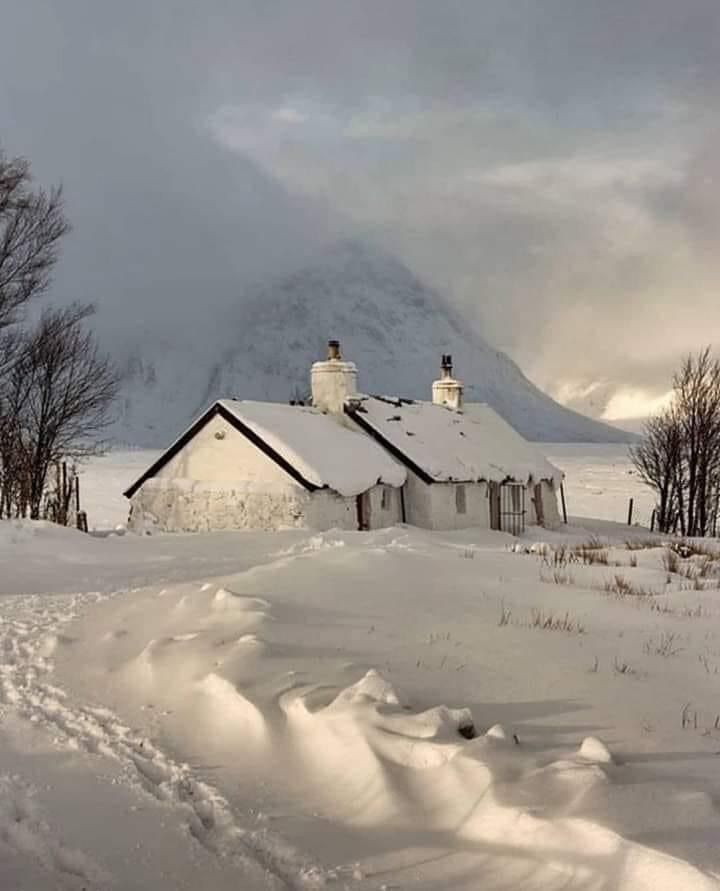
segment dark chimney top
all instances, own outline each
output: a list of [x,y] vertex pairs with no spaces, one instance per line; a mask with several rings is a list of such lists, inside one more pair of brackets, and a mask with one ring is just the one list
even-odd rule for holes
[[340,349],[340,344],[339,340],[328,340],[328,360],[338,360],[341,358]]
[[451,376],[453,364],[452,363],[452,356],[449,354],[443,354],[441,361],[441,368],[445,376],[447,377]]

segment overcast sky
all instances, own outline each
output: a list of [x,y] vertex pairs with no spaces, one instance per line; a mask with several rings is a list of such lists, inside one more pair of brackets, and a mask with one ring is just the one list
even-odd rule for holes
[[63,293],[100,300],[106,324],[122,326],[132,314],[187,313],[188,293],[198,293],[207,307],[240,293],[246,283],[293,264],[336,232],[378,240],[465,309],[488,340],[509,352],[538,384],[571,404],[618,417],[636,413],[665,392],[680,354],[720,338],[720,2],[716,0],[306,0],[122,0],[4,0],[0,20],[0,143],[8,153],[28,155],[41,181],[63,180],[74,228],[56,284]]

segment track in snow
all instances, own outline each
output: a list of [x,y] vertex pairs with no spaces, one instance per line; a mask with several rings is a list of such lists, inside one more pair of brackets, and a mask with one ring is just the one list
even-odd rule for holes
[[[51,683],[52,655],[65,626],[85,607],[109,595],[80,594],[50,597],[35,595],[4,599],[0,631],[0,720],[10,709],[31,723],[47,727],[57,745],[110,758],[119,763],[129,782],[175,810],[182,818],[191,836],[206,849],[219,857],[232,859],[245,876],[274,891],[318,887],[339,877],[344,870],[326,871],[278,836],[266,830],[248,829],[239,824],[228,803],[212,786],[197,779],[188,765],[176,762],[144,735],[128,727],[109,709],[74,702],[65,690]],[[82,858],[79,852],[71,863],[66,857],[52,855],[50,846],[44,867],[63,871],[65,860],[70,864],[67,871],[75,875]],[[17,783],[16,778],[5,778],[5,783]],[[85,877],[90,878],[93,872],[89,867]],[[11,846],[14,840],[1,838]]]

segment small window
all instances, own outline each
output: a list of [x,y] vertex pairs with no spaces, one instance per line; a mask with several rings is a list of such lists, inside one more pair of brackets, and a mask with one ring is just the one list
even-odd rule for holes
[[455,487],[456,509],[458,514],[466,514],[466,491],[465,486],[459,485]]
[[381,494],[381,510],[387,511],[391,509],[391,503],[390,490],[388,486],[383,486]]

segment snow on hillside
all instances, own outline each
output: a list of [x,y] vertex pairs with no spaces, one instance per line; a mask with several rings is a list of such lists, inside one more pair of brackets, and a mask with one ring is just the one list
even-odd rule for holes
[[310,363],[324,356],[329,337],[341,338],[344,354],[358,363],[362,391],[429,399],[441,353],[450,352],[455,358],[457,374],[465,381],[467,401],[489,403],[525,437],[533,440],[618,442],[629,439],[625,433],[565,409],[530,383],[513,361],[484,342],[440,296],[417,279],[401,262],[381,251],[356,242],[344,241],[323,252],[313,263],[243,296],[236,309],[217,319],[214,334],[194,337],[191,330],[178,340],[150,330],[128,351],[123,364],[127,373],[120,418],[113,432],[121,441],[148,446],[164,445],[213,399],[224,398],[282,401],[308,392]]
[[[708,891],[719,888],[720,770],[716,694],[719,562],[700,557],[680,558],[670,571],[663,541],[595,521],[554,534],[535,529],[522,539],[485,531],[437,533],[401,528],[372,533],[256,533],[97,538],[39,523],[1,522],[0,529],[1,592],[0,645],[0,887],[44,889],[302,889],[313,888],[499,891],[511,888],[576,891]],[[687,579],[705,565],[699,587]]]

